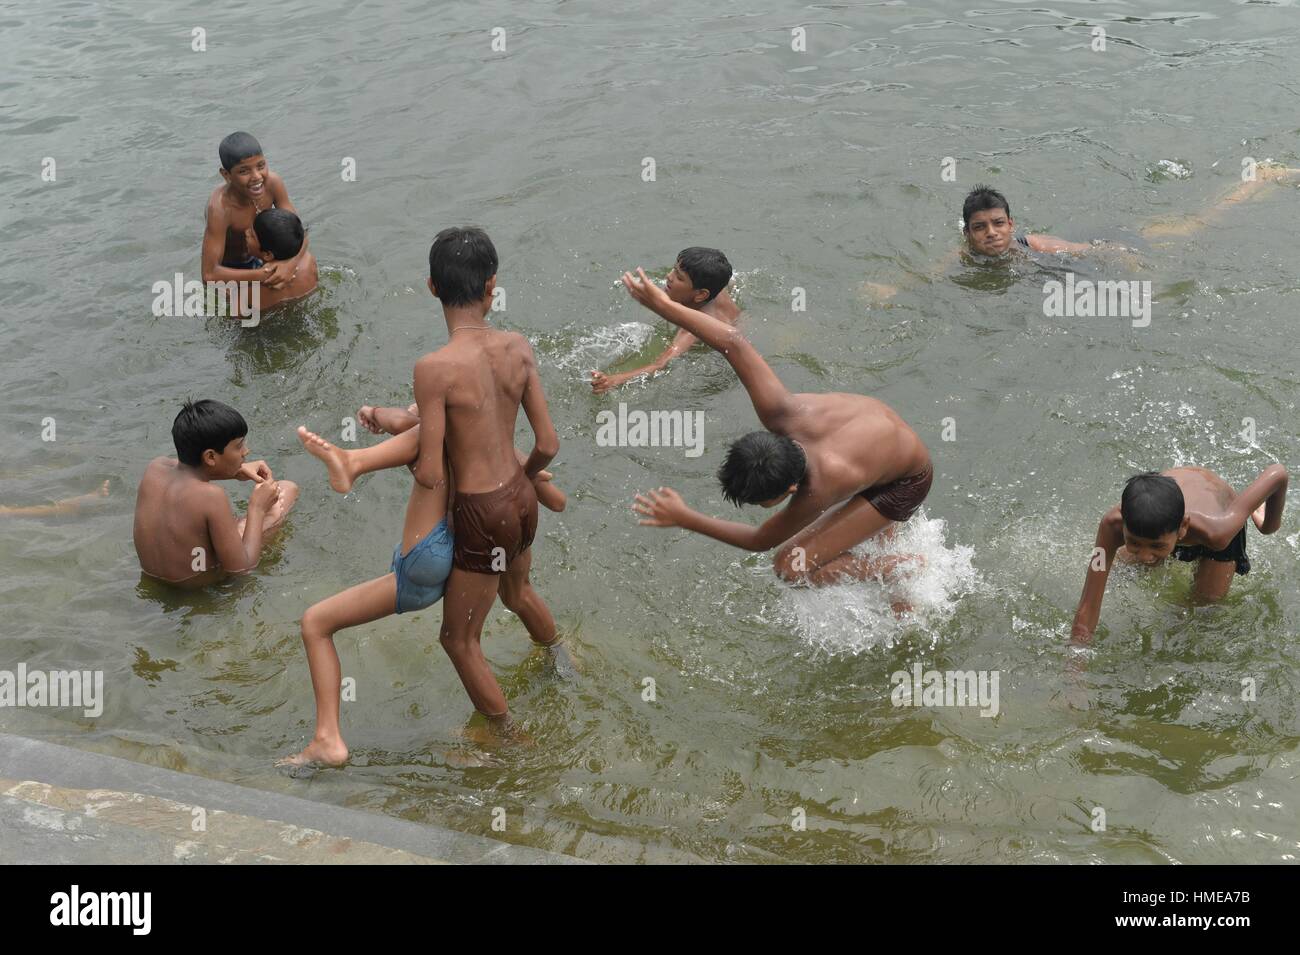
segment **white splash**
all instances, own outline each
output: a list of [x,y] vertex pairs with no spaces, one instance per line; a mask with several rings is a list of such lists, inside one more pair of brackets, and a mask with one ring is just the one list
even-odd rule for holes
[[578,338],[566,353],[554,359],[554,366],[567,370],[575,369],[584,372],[592,368],[603,368],[625,356],[639,351],[656,331],[652,326],[639,322],[625,322],[588,331]]
[[[979,579],[972,562],[974,549],[965,545],[945,546],[946,521],[925,518],[923,509],[900,528],[893,540],[883,544],[870,540],[853,551],[870,557],[900,554],[922,554],[926,565],[914,570],[903,569],[888,582],[864,581],[819,588],[781,586],[776,615],[813,649],[834,656],[855,655],[879,646],[889,647],[906,634],[919,631],[935,644],[938,626],[951,615],[960,598],[974,591]],[[906,602],[913,609],[898,616],[890,606],[896,601]]]

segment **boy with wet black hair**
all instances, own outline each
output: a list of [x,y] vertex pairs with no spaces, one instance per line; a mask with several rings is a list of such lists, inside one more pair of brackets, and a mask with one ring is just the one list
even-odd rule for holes
[[255,216],[273,207],[296,213],[282,178],[269,170],[262,148],[254,137],[243,131],[230,134],[219,145],[220,173],[224,181],[211,195],[206,211],[206,224],[202,247],[201,269],[203,282],[261,281],[264,291],[281,289],[293,281],[295,272],[305,266],[306,241],[295,256],[270,262],[260,257],[261,248],[254,227]]
[[[680,252],[665,284],[668,296],[682,305],[700,310],[734,327],[741,312],[726,290],[734,272],[725,254],[715,248],[691,247]],[[591,384],[594,394],[603,394],[632,380],[662,371],[675,358],[689,350],[699,340],[685,329],[679,329],[669,347],[650,363],[627,372],[608,374],[593,370]]]
[[259,308],[264,311],[284,302],[300,298],[316,289],[318,281],[317,262],[312,254],[304,249],[306,232],[300,219],[294,212],[285,209],[272,208],[260,212],[254,220],[254,229],[265,260],[269,262],[298,261],[295,272],[288,282],[277,288],[265,288],[260,291]]
[[902,563],[916,561],[916,555],[895,555],[882,559],[856,555],[851,549],[871,538],[889,538],[896,522],[908,521],[926,498],[934,476],[929,451],[916,433],[888,406],[874,398],[853,394],[796,394],[789,392],[757,351],[732,325],[674,301],[638,268],[636,277],[626,272],[622,280],[634,299],[655,313],[695,335],[724,356],[737,373],[765,430],[744,436],[732,445],[718,474],[727,500],[773,508],[789,499],[785,509],[759,526],[720,520],[692,511],[675,491],[664,487],[636,497],[634,508],[646,526],[683,527],[746,550],[765,551],[778,548],[773,569],[782,580],[818,586],[888,576]]
[[[247,462],[247,424],[238,411],[216,400],[187,401],[173,423],[172,435],[178,458],[157,458],[148,465],[140,483],[135,510],[133,538],[143,572],[168,584],[191,588],[210,584],[232,573],[244,573],[256,567],[261,555],[264,537],[278,529],[297,499],[298,487],[290,481],[276,481],[265,461]],[[245,518],[235,519],[226,491],[211,482],[231,479],[255,481]]]
[[1283,465],[1275,464],[1264,470],[1256,480],[1238,495],[1218,474],[1200,467],[1182,467],[1137,475],[1127,481],[1120,504],[1106,513],[1101,521],[1072,630],[1072,641],[1090,643],[1098,621],[1105,587],[1113,559],[1151,566],[1172,556],[1184,562],[1197,561],[1193,589],[1198,600],[1217,601],[1228,593],[1234,574],[1247,574],[1251,568],[1246,552],[1246,524],[1251,519],[1261,534],[1273,534],[1280,526],[1289,476]]
[[1088,251],[1092,245],[1071,242],[1053,236],[1017,233],[1008,202],[1003,194],[985,185],[977,185],[964,199],[962,214],[962,231],[970,251],[987,256],[997,256],[1016,248],[1049,253],[1069,252],[1076,253]]

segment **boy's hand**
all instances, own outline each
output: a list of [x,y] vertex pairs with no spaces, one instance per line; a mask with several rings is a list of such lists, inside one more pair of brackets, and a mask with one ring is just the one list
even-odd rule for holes
[[263,269],[264,276],[261,281],[271,289],[279,289],[290,283],[296,274],[296,267],[292,260],[277,260],[266,264]]
[[592,370],[591,386],[594,394],[604,394],[625,383],[628,379],[623,375],[607,375],[599,371]]
[[256,485],[250,497],[249,504],[249,511],[265,514],[277,501],[279,497],[279,482],[272,480],[266,480]]
[[1257,529],[1262,531],[1265,520],[1267,503],[1260,505],[1252,514],[1252,519]]
[[260,460],[252,462],[245,462],[240,468],[236,475],[237,480],[246,481],[251,480],[260,483],[271,480],[273,476],[270,468],[264,460]]
[[678,493],[671,488],[661,488],[650,491],[648,496],[636,495],[633,510],[647,518],[640,520],[639,525],[665,527],[682,526],[681,522],[690,513],[690,509]]
[[358,421],[368,430],[372,433],[377,434],[382,433],[382,429],[374,418],[375,407],[366,405],[359,408],[357,415]]
[[642,268],[638,267],[635,276],[629,272],[625,272],[622,277],[623,283],[633,298],[642,305],[657,312],[659,307],[670,301],[666,292],[660,286],[647,276]]

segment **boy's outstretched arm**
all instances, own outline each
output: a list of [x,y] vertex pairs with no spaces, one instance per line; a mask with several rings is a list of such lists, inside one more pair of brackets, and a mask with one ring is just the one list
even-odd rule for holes
[[623,282],[634,299],[666,320],[689,332],[722,354],[733,367],[749,395],[760,420],[769,430],[776,430],[782,418],[792,410],[792,396],[755,348],[734,326],[705,313],[673,302],[664,290],[646,276],[643,269],[638,268],[636,276],[624,272]]
[[1108,576],[1117,551],[1123,542],[1122,519],[1119,508],[1115,507],[1101,519],[1081,598],[1074,618],[1071,635],[1073,642],[1090,643],[1098,622]]
[[416,363],[414,374],[414,393],[418,407],[420,427],[418,455],[412,472],[415,480],[424,487],[435,490],[446,486],[448,477],[445,462],[444,448],[446,424],[446,409],[443,379],[432,356],[425,356]]
[[[1253,518],[1259,532],[1266,535],[1274,533],[1280,526],[1290,477],[1285,467],[1280,464],[1274,464],[1262,472],[1258,478],[1238,495],[1224,517],[1216,521],[1214,537],[1212,545],[1219,549],[1226,548],[1249,519]],[[1265,512],[1261,515],[1257,512],[1262,506]]]
[[593,369],[591,384],[594,394],[602,394],[642,376],[651,375],[663,370],[673,359],[687,352],[700,339],[684,329],[679,329],[669,347],[647,365],[625,372],[608,375]]
[[637,495],[633,508],[642,518],[639,523],[646,526],[681,527],[736,547],[757,552],[767,551],[783,543],[816,520],[824,510],[809,499],[795,499],[782,511],[758,526],[713,518],[695,511],[688,506],[676,491],[669,488],[660,488],[645,495]]
[[1062,252],[1075,253],[1080,253],[1092,250],[1093,246],[1089,244],[1072,242],[1054,236],[1029,234],[1025,236],[1030,248],[1036,251],[1048,253],[1058,253]]
[[521,402],[523,409],[535,435],[535,444],[524,466],[525,473],[531,481],[552,461],[559,451],[559,438],[548,408],[532,348],[521,334],[520,339],[526,355],[527,371],[527,381]]

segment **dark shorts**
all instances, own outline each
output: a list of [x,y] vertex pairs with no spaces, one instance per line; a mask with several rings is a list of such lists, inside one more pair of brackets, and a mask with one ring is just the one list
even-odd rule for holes
[[932,464],[927,464],[924,470],[916,474],[860,491],[860,496],[867,500],[884,517],[897,522],[906,522],[920,506],[928,495],[932,484],[933,472]]
[[237,262],[231,261],[223,261],[221,265],[227,268],[243,270],[251,270],[260,268],[264,266],[264,262],[259,258],[250,255],[245,260]]
[[456,493],[452,507],[454,530],[453,564],[456,568],[481,574],[499,574],[504,572],[511,562],[530,546],[536,533],[538,514],[538,502],[533,484],[520,468],[513,478],[497,490],[481,493]]
[[1240,575],[1249,574],[1250,564],[1246,551],[1246,529],[1244,525],[1227,547],[1219,551],[1212,551],[1203,545],[1185,546],[1175,546],[1174,555],[1178,560],[1188,562],[1206,559],[1223,562],[1232,562],[1236,564],[1235,574]]

